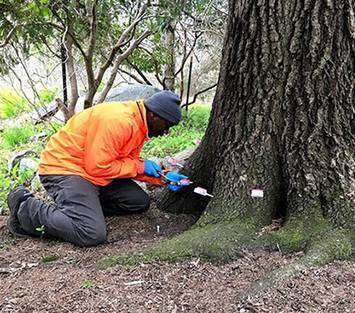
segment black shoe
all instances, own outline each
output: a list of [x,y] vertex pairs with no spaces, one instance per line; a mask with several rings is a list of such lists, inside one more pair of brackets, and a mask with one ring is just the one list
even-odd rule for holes
[[16,235],[14,236],[25,237],[29,235],[22,229],[22,228],[18,219],[17,214],[21,203],[26,200],[30,197],[33,197],[33,195],[29,190],[22,186],[19,186],[11,191],[8,195],[7,200],[7,202],[10,212],[9,218],[7,220],[7,226],[11,234]]

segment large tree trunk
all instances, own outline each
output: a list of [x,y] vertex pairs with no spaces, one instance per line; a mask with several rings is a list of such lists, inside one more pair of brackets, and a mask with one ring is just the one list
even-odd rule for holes
[[[267,0],[243,2],[231,0],[229,20],[218,88],[214,103],[210,123],[201,146],[192,157],[189,170],[194,181],[206,186],[215,196],[208,204],[205,212],[211,217],[221,219],[236,217],[252,217],[262,224],[268,223],[275,214],[294,216],[314,217],[325,216],[337,225],[346,226],[354,225],[355,184],[354,175],[354,153],[355,149],[354,128],[354,17],[350,0],[340,1],[278,1]],[[264,189],[264,198],[252,198],[250,194],[252,188]],[[176,202],[175,207],[196,208],[196,202]]]
[[[301,264],[293,265],[284,272],[289,276],[305,267],[330,261],[335,258],[349,257],[353,250],[351,238],[354,234],[355,198],[354,82],[355,38],[354,13],[351,0],[314,0],[280,1],[270,0],[244,1],[230,0],[229,18],[224,45],[220,76],[209,125],[202,143],[190,159],[185,171],[197,185],[205,187],[215,196],[209,201],[189,191],[178,194],[166,192],[158,203],[161,208],[179,212],[193,212],[201,214],[199,221],[191,230],[146,251],[143,255],[143,260],[158,259],[173,259],[191,256],[207,257],[226,260],[238,256],[240,246],[263,247],[276,246],[281,249],[298,250],[307,247],[307,253]],[[282,229],[267,235],[260,231],[261,227],[270,223],[274,216],[283,217],[284,223]],[[251,190],[256,188],[264,191],[264,198],[251,198]],[[142,256],[119,259],[134,262]],[[278,280],[280,273],[271,276]]]

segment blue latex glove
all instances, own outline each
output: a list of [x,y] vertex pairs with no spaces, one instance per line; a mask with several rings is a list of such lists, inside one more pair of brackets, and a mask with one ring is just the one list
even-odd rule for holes
[[[174,183],[179,183],[181,179],[185,179],[188,178],[187,176],[180,174],[176,172],[168,172],[166,175],[167,180]],[[179,190],[184,187],[184,184],[178,185],[168,184],[168,189],[169,189],[175,192]]]
[[180,185],[174,185],[168,184],[168,189],[173,191],[175,192],[179,190],[184,186]]
[[149,160],[144,160],[144,173],[150,176],[159,177],[160,177],[160,173],[162,170],[162,169],[156,162]]
[[180,174],[176,172],[169,172],[164,176],[166,176],[168,180],[175,183],[179,183],[181,179],[184,179],[189,178],[187,176]]

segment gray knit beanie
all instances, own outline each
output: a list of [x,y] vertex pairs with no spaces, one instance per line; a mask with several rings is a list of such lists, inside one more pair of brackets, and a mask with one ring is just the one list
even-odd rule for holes
[[180,104],[181,102],[178,96],[174,93],[168,90],[164,90],[157,93],[144,100],[145,105],[148,109],[162,118],[174,124],[178,124],[181,119],[181,109]]

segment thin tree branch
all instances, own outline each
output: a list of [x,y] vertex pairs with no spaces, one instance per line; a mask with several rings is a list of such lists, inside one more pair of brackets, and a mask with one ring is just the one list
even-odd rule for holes
[[145,82],[135,75],[134,74],[127,71],[121,68],[119,68],[119,70],[120,72],[125,74],[132,78],[137,82],[140,84],[144,84]]
[[[60,59],[61,56],[52,49],[48,43],[46,38],[44,37],[46,36],[41,35],[41,39],[43,44],[45,45],[49,52],[53,54],[56,57]],[[48,57],[50,56],[48,55],[44,54]],[[41,53],[44,53],[42,50]]]
[[144,18],[145,11],[148,5],[144,5],[133,22],[126,29],[121,35],[116,44],[111,50],[109,55],[106,61],[99,70],[96,80],[101,81],[103,76],[107,69],[112,63],[117,53],[122,46],[127,44],[126,39],[135,28],[138,23]]
[[163,89],[164,85],[163,81],[159,75],[160,74],[156,71],[155,75],[154,75],[157,80]]
[[18,50],[12,44],[12,47],[14,50],[18,58],[19,62],[24,70],[25,73],[27,77],[30,84],[32,90],[34,94],[37,98],[38,99],[40,99],[39,95],[36,89],[30,74],[29,73],[27,69],[27,67],[24,63],[23,60],[19,54]]
[[184,67],[186,63],[186,62],[193,51],[196,45],[197,41],[202,35],[202,33],[200,33],[195,36],[194,41],[189,51],[184,57],[182,61],[181,65],[178,71],[176,73],[175,71],[174,77],[175,77],[181,72]]
[[68,110],[67,112],[66,119],[68,119],[74,114],[77,101],[78,101],[79,96],[78,89],[78,85],[75,68],[75,64],[73,54],[73,41],[71,37],[72,36],[67,36],[65,44],[66,45],[67,53],[67,67],[70,84],[71,92],[70,98],[70,102],[68,106]]
[[[57,11],[51,10],[53,14],[59,21],[62,25],[62,26],[52,22],[46,23],[49,25],[56,28],[57,29],[62,31],[63,32],[66,30],[67,26],[66,24],[56,12]],[[87,57],[86,54],[84,50],[72,32],[68,31],[68,34],[72,37],[74,45],[76,46],[81,53],[84,59],[84,61]]]
[[198,96],[203,93],[208,91],[208,90],[212,89],[218,85],[218,83],[215,83],[215,84],[196,93],[194,96],[192,101],[185,104],[180,107],[183,108],[192,104],[196,102]]
[[87,1],[86,5],[88,13],[88,17],[90,22],[90,33],[89,44],[87,52],[87,57],[90,62],[92,61],[96,42],[96,30],[97,26],[96,17],[96,10],[97,0],[93,1]]
[[3,42],[0,42],[0,48],[4,48],[10,41],[12,37],[15,33],[15,30],[20,26],[18,25],[14,25],[13,27],[7,35]]
[[[155,59],[152,57],[152,60],[154,64],[155,76],[155,77],[159,83],[162,87],[164,86],[163,81],[159,74],[159,67]],[[143,73],[141,75],[141,72],[134,64],[130,63],[128,59],[127,60],[128,64],[134,68],[141,76],[144,80],[144,76],[145,77]],[[139,48],[145,51],[150,55],[152,56],[152,54],[153,53],[144,47],[141,47]]]
[[151,34],[151,31],[147,30],[141,35],[141,36],[131,43],[129,47],[121,54],[117,57],[109,78],[103,90],[98,99],[97,103],[100,103],[104,101],[107,95],[113,84],[115,79],[120,65],[133,51],[141,42]]
[[144,4],[134,20],[128,27],[121,35],[115,47],[117,49],[128,43],[124,41],[126,40],[126,39],[129,35],[135,28],[138,23],[144,18],[147,7],[147,4]]
[[[10,72],[12,72],[15,77],[18,81],[20,86],[21,93],[28,102],[29,104],[35,108],[36,108],[36,107],[32,101],[32,100],[28,98],[23,88],[23,84],[21,79],[16,72],[17,71],[15,71],[11,68],[9,68]],[[12,84],[12,88],[13,87],[15,91],[16,89]]]
[[[184,66],[182,66],[181,69],[180,74],[181,72],[180,83],[180,99],[184,98],[183,97],[184,91]],[[187,47],[185,43],[183,46],[183,60],[186,56],[186,53]],[[184,29],[184,42],[187,42],[187,31],[188,30]]]
[[131,67],[138,73],[144,82],[142,83],[146,83],[148,85],[152,85],[152,84],[140,69],[135,65],[127,58],[126,61],[129,65]]
[[[44,121],[44,119],[41,115],[38,108],[27,96],[23,88],[22,80],[12,68],[10,68],[10,70],[18,81],[20,86],[21,93],[26,100],[27,100],[30,105],[34,110],[37,114],[39,119],[42,121]],[[53,124],[49,121],[49,124],[55,131],[56,129]],[[11,78],[12,87],[13,87],[15,91],[17,89],[13,86],[13,82]]]

